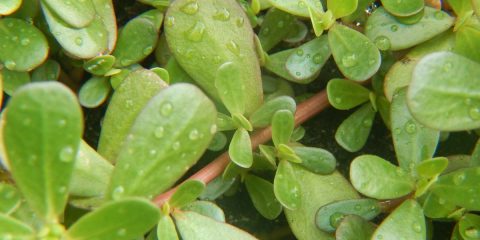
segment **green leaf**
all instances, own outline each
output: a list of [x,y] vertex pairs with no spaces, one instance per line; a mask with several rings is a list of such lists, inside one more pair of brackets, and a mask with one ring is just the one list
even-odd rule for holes
[[169,9],[166,14],[165,27],[166,39],[175,58],[185,71],[214,99],[219,100],[220,96],[215,85],[217,69],[227,62],[231,62],[236,66],[242,66],[237,80],[243,83],[244,89],[236,89],[244,93],[245,115],[248,116],[262,104],[261,72],[254,42],[254,34],[247,16],[240,5],[234,0],[225,0],[221,1],[211,0],[197,1],[193,2],[189,0],[176,0],[170,4]]
[[118,155],[116,167],[113,172],[108,192],[108,198],[118,198],[124,196],[143,196],[150,197],[163,191],[172,186],[192,165],[196,163],[206,149],[216,130],[215,122],[216,118],[216,111],[212,102],[195,86],[188,84],[176,84],[161,91],[148,102],[136,119],[129,132],[127,139]]
[[109,54],[113,51],[116,46],[117,42],[117,19],[115,15],[114,8],[112,0],[92,0],[96,11],[97,17],[101,18],[101,21],[104,27],[108,34],[107,39],[107,51],[105,51],[105,54]]
[[259,39],[264,50],[267,52],[275,46],[285,38],[286,38],[289,33],[288,30],[295,26],[295,22],[296,18],[288,13],[275,8],[271,8],[265,15],[258,35]]
[[345,0],[341,1],[335,0],[327,0],[327,8],[332,11],[333,15],[337,19],[347,16],[353,13],[354,13],[357,8],[358,4],[358,0]]
[[181,184],[176,191],[172,196],[169,201],[169,205],[172,207],[177,208],[181,208],[186,205],[194,201],[200,196],[205,188],[205,184],[202,182],[198,180],[187,180],[187,181]]
[[479,166],[474,168],[463,168],[453,172],[444,175],[439,177],[437,181],[431,186],[430,191],[436,195],[440,198],[442,198],[448,202],[467,209],[476,211],[480,210],[480,201],[477,200],[480,199],[480,186],[477,184],[480,180],[480,175],[478,174],[480,170]]
[[313,29],[316,37],[317,37],[321,36],[325,28],[326,30],[327,28],[324,24],[323,18],[326,14],[319,12],[315,11],[315,9],[309,6],[308,7],[308,11],[309,13],[312,26]]
[[259,145],[259,147],[260,153],[272,163],[276,166],[276,151],[275,147],[266,145]]
[[400,23],[395,17],[391,15],[382,7],[381,8],[376,9],[368,19],[365,28],[365,34],[368,38],[377,43],[383,40],[390,45],[389,49],[394,51],[399,50],[406,49],[428,40],[450,28],[454,22],[454,18],[443,12],[430,7],[424,7],[425,12],[423,18],[417,23],[408,25]]
[[480,53],[479,49],[480,45],[479,46],[480,36],[480,22],[477,17],[471,17],[455,32],[455,52],[459,53],[475,61],[480,62]]
[[217,131],[214,135],[212,141],[209,143],[208,150],[213,151],[220,151],[224,149],[227,144],[228,140],[226,135],[222,132],[219,132],[217,129]]
[[164,215],[162,214],[159,221],[156,229],[156,233],[157,239],[168,240],[179,240],[178,235],[175,227],[175,223],[174,223],[172,218],[168,215]]
[[314,173],[319,174],[330,174],[335,170],[336,166],[336,160],[333,154],[326,150],[320,148],[310,147],[292,147],[296,155],[302,160],[299,164],[308,170]]
[[211,182],[207,184],[205,189],[200,197],[200,199],[205,200],[214,200],[221,196],[221,195],[227,191],[228,191],[235,181],[235,178],[231,179],[224,179],[223,176],[219,176],[215,178],[211,181]]
[[34,233],[32,229],[27,225],[16,219],[7,215],[3,214],[0,213],[0,239],[4,239],[27,240],[31,240],[35,239]]
[[296,108],[296,103],[294,99],[288,96],[280,96],[271,99],[267,101],[251,115],[249,119],[253,127],[265,127],[271,124],[272,119],[274,114],[279,110],[288,110],[295,114]]
[[440,132],[423,126],[414,119],[410,113],[407,106],[406,88],[397,91],[393,98],[391,108],[391,118],[392,136],[398,163],[400,167],[414,175],[416,175],[416,165],[424,160],[432,157],[436,149],[440,133]]
[[462,217],[458,223],[458,230],[461,236],[466,240],[471,240],[478,239],[478,237],[480,229],[480,216],[475,214],[467,214]]
[[245,85],[242,78],[242,67],[232,62],[226,62],[219,67],[216,73],[215,78],[215,86],[222,101],[225,106],[231,114],[245,114],[246,105],[248,100],[248,96]]
[[225,222],[225,216],[223,210],[215,204],[211,202],[205,201],[195,201],[183,207],[182,208],[183,211],[191,211],[216,220],[220,222]]
[[465,12],[472,10],[472,6],[471,1],[457,0],[447,0],[448,3],[453,10],[456,14],[456,15],[460,16],[464,14],[465,14]]
[[371,239],[376,239],[380,238],[385,239],[395,239],[401,236],[407,239],[426,239],[426,226],[425,219],[423,215],[423,211],[420,205],[414,200],[410,199],[405,201],[390,214],[381,224],[375,231]]
[[[54,37],[65,51],[77,58],[85,59],[89,59],[102,54],[110,52],[109,37],[108,27],[105,25],[100,16],[95,17],[89,25],[83,28],[77,28],[69,26],[55,15],[50,8],[42,4],[42,9],[49,28]],[[61,0],[56,0],[60,2]]]
[[256,176],[250,174],[245,177],[245,184],[246,188],[255,208],[259,211],[261,215],[270,220],[276,219],[281,213],[283,208],[276,198],[274,192],[274,188],[273,184],[268,181]]
[[20,194],[17,189],[13,186],[9,184],[5,183],[1,182],[3,183],[0,183],[0,214],[9,214],[16,210],[15,209],[19,207],[21,202],[21,198]]
[[431,218],[437,219],[441,219],[448,218],[450,214],[456,210],[458,208],[453,204],[449,202],[448,202],[444,199],[439,197],[435,194],[431,192],[428,192],[423,202],[423,206],[422,206],[424,213],[425,216]]
[[323,7],[321,1],[311,0],[267,0],[271,3],[270,4],[277,8],[281,10],[297,16],[304,17],[309,17],[308,6],[314,7],[315,11],[323,12]]
[[94,76],[85,82],[80,89],[79,94],[79,100],[81,105],[88,108],[95,108],[99,106],[105,102],[111,90],[111,86],[108,78],[104,77],[98,77]]
[[370,91],[366,88],[359,84],[349,80],[341,79],[336,79],[329,80],[327,86],[327,91],[328,99],[330,103],[334,107],[341,110],[348,110],[368,101],[369,99]]
[[215,220],[204,216],[194,212],[184,211],[186,212],[174,212],[173,216],[175,220],[178,231],[182,239],[187,240],[203,239],[218,240],[222,240],[226,239],[233,240],[250,240],[257,239],[250,234],[232,226]]
[[320,175],[310,172],[299,166],[293,165],[294,173],[302,184],[302,196],[299,208],[295,210],[290,210],[286,209],[285,212],[288,222],[293,232],[298,239],[334,239],[334,237],[319,229],[315,225],[315,215],[319,208],[326,204],[336,201],[348,199],[358,198],[358,195],[348,182],[339,172],[335,172],[329,175]]
[[366,196],[378,199],[390,199],[402,197],[413,191],[415,185],[412,178],[402,169],[379,157],[372,155],[363,155],[354,159],[350,166],[350,178],[353,186],[361,193]]
[[22,0],[4,0],[0,5],[0,15],[9,15],[19,9],[22,3]]
[[60,19],[67,24],[67,26],[74,28],[82,28],[86,27],[94,20],[95,14],[95,9],[93,4],[91,0],[79,1],[74,1],[52,0],[41,0],[42,8],[47,8]]
[[310,41],[296,48],[295,52],[290,55],[285,63],[285,67],[290,75],[292,77],[297,81],[305,81],[319,74],[321,69],[329,58],[331,54],[330,48],[329,48],[327,36],[321,36]]
[[373,233],[375,229],[375,225],[369,222],[358,216],[354,215],[349,215],[344,218],[338,227],[336,233],[335,232],[336,239],[341,240],[370,240]]
[[274,54],[270,55],[269,56],[264,67],[271,72],[289,81],[306,84],[314,80],[317,76],[305,80],[299,81],[292,77],[288,72],[285,67],[287,59],[291,56],[291,54],[295,53],[295,49],[289,49],[287,50],[281,51]]
[[284,160],[289,161],[293,163],[301,163],[302,161],[295,153],[293,149],[289,146],[285,144],[280,144],[276,147],[277,151],[277,156],[279,160]]
[[[131,239],[142,235],[154,226],[160,220],[160,211],[156,206],[146,200],[138,198],[131,198],[112,202],[105,205],[96,210],[85,215],[73,224],[68,231],[68,236],[75,240],[116,240]],[[106,219],[114,219],[114,221],[106,221]]]
[[[130,73],[116,89],[109,103],[103,122],[98,147],[98,152],[110,162],[116,162],[117,157],[135,120],[140,113],[151,98],[156,95],[159,91],[168,86],[157,75],[150,71],[146,70],[138,70]],[[162,135],[162,131],[159,129],[156,135]]]
[[115,62],[115,57],[111,55],[102,55],[93,58],[87,61],[83,64],[84,69],[89,72],[95,75],[103,76],[104,75],[109,71],[111,70]]
[[23,20],[12,18],[4,18],[0,20],[0,46],[0,60],[7,69],[14,71],[29,71],[37,67],[47,58],[49,49],[48,43],[46,38],[42,32],[34,26]]
[[42,217],[46,220],[55,221],[59,214],[63,212],[67,200],[68,190],[78,148],[80,143],[83,126],[82,112],[74,94],[65,86],[57,82],[44,82],[30,84],[18,90],[9,102],[3,131],[5,148],[11,171],[17,185],[31,207]]
[[290,142],[290,138],[293,132],[294,128],[294,116],[292,112],[288,110],[277,110],[273,116],[272,121],[272,139],[276,147],[277,147],[281,144],[287,144]]
[[3,84],[3,90],[6,94],[11,95],[19,88],[24,85],[31,82],[30,76],[28,72],[20,72],[8,70],[7,68],[4,68],[0,70],[0,79],[2,80]]
[[331,51],[337,65],[344,76],[349,79],[357,81],[362,81],[366,80],[375,74],[378,70],[380,66],[381,60],[380,52],[377,48],[365,35],[350,28],[339,24],[335,24],[330,30],[328,36]]
[[274,181],[274,193],[277,199],[285,208],[293,210],[299,208],[302,200],[302,194],[300,182],[297,179],[291,163],[287,161],[283,160],[279,163],[275,176]]
[[105,194],[114,166],[101,156],[91,147],[84,141],[82,139],[80,146],[70,184],[70,194],[75,196],[86,197],[97,197],[102,196]]
[[59,79],[61,72],[61,68],[60,64],[56,61],[54,60],[48,59],[41,65],[32,71],[31,78],[32,82],[39,81],[54,81],[58,79]]
[[170,76],[168,70],[167,70],[164,68],[157,67],[149,69],[156,74],[163,80],[168,84],[169,82],[170,84]]
[[422,0],[409,0],[399,1],[401,2],[394,0],[383,0],[381,1],[383,6],[387,11],[393,15],[401,17],[405,17],[413,15],[423,10],[424,6],[424,1]]
[[361,217],[365,220],[371,220],[377,216],[381,211],[380,204],[377,200],[371,199],[352,199],[348,200],[343,200],[330,203],[325,205],[320,208],[316,214],[315,222],[317,227],[322,230],[328,232],[334,232],[337,226],[340,222],[337,220],[342,220],[345,216],[350,215],[355,215]]
[[423,58],[417,65],[413,74],[413,78],[407,95],[409,108],[412,114],[418,121],[426,126],[436,129],[447,131],[454,131],[474,129],[480,127],[480,97],[478,94],[480,91],[480,64],[479,64],[457,54],[446,52],[440,52],[431,54]]
[[421,176],[425,178],[431,178],[436,176],[440,174],[447,168],[448,164],[448,159],[444,157],[435,157],[437,158],[433,158],[426,160],[423,161],[417,165],[417,173]]
[[335,139],[339,145],[343,147],[346,151],[354,152],[359,151],[365,144],[369,136],[375,115],[375,112],[370,102],[362,106],[341,123],[337,130],[335,135]]
[[[139,62],[152,53],[157,43],[159,31],[155,23],[151,20],[143,16],[142,14],[128,22],[119,33],[118,40],[114,51],[112,54],[116,59],[114,67],[124,67]],[[159,12],[161,20],[164,17]],[[156,12],[157,10],[150,10]]]
[[229,150],[228,151],[230,158],[234,163],[243,168],[250,168],[253,163],[253,159],[250,136],[247,131],[243,128],[238,128],[235,132],[229,146]]

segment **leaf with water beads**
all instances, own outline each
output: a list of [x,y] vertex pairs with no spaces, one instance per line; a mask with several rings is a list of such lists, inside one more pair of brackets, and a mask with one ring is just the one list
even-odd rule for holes
[[9,102],[3,131],[5,148],[11,171],[17,185],[31,207],[45,220],[54,221],[64,209],[68,194],[68,189],[83,128],[81,110],[74,93],[58,82],[43,82],[28,85],[18,90]]
[[272,140],[277,148],[282,144],[287,144],[290,142],[290,138],[293,132],[294,128],[294,116],[292,112],[288,110],[277,110],[273,116],[272,121]]
[[425,218],[421,207],[415,200],[409,199],[405,201],[390,214],[378,227],[375,231],[371,239],[396,239],[401,236],[407,239],[426,239],[427,236]]
[[295,53],[295,49],[289,49],[287,50],[281,51],[273,54],[269,56],[264,67],[268,70],[281,77],[285,79],[293,82],[306,84],[314,80],[317,75],[314,75],[314,77],[300,81],[292,77],[286,69],[285,67],[287,59],[291,56],[290,55]]
[[358,0],[345,0],[341,1],[335,0],[327,0],[327,8],[332,11],[333,14],[336,20],[337,19],[350,15],[357,9],[358,4]]
[[369,99],[370,91],[363,86],[357,83],[344,79],[331,79],[327,85],[327,93],[328,99],[330,103],[334,108],[342,110],[348,110],[368,101]]
[[43,9],[47,8],[56,16],[62,21],[69,27],[76,28],[82,28],[86,27],[94,20],[95,16],[95,9],[93,4],[91,0],[78,1],[76,0],[71,1],[57,0],[43,0],[41,1]]
[[478,93],[480,92],[480,64],[462,56],[453,53],[445,52],[437,52],[429,55],[423,58],[417,65],[414,71],[412,81],[409,88],[408,95],[408,106],[413,116],[421,123],[432,128],[447,131],[454,131],[474,129],[480,127],[480,98]]
[[379,157],[372,155],[361,155],[353,160],[350,166],[350,178],[353,186],[363,195],[378,199],[390,199],[402,197],[410,193],[415,187],[414,182],[411,176],[407,174],[404,170]]
[[373,233],[375,229],[375,225],[372,223],[367,221],[360,217],[356,215],[349,215],[344,217],[337,228],[335,235],[337,240],[370,240]]
[[424,1],[422,0],[399,0],[401,1],[393,0],[382,0],[382,4],[385,9],[390,13],[393,15],[401,17],[405,17],[413,15],[423,10],[424,6]]
[[83,64],[84,69],[89,72],[95,75],[103,76],[104,75],[109,71],[111,70],[115,62],[115,57],[111,55],[102,55],[93,58],[87,61]]
[[35,237],[33,229],[24,223],[16,219],[5,214],[0,214],[0,239],[9,239],[30,240],[35,239]]
[[243,128],[238,128],[235,132],[229,146],[229,150],[228,151],[230,158],[234,163],[243,168],[248,168],[252,166],[253,160],[250,137],[247,131]]
[[314,7],[315,11],[323,12],[323,6],[321,2],[322,1],[310,0],[269,0],[270,3],[275,7],[281,10],[297,16],[304,17],[309,17],[308,5],[309,6]]
[[245,113],[246,103],[248,100],[248,94],[245,94],[248,92],[242,78],[242,72],[243,70],[241,66],[235,63],[231,62],[226,62],[219,67],[216,73],[215,78],[215,86],[222,102],[231,114],[240,114],[240,115]]
[[[138,198],[130,198],[111,202],[83,216],[70,227],[67,234],[71,239],[108,240],[118,240],[131,239],[143,235],[157,223],[160,218],[160,210],[154,205],[146,200]],[[114,219],[114,221],[104,221],[107,219]]]
[[351,199],[347,200],[343,200],[330,203],[321,207],[316,214],[315,222],[317,227],[324,231],[331,232],[335,231],[335,230],[342,219],[348,215],[355,215],[361,217],[365,220],[370,220],[376,217],[381,211],[380,205],[378,201],[373,199]]
[[285,160],[281,160],[278,166],[277,171],[275,175],[274,182],[273,186],[275,195],[278,200],[285,208],[293,210],[297,209],[300,205],[302,197],[301,191],[301,187],[300,183],[297,179],[291,163]]
[[451,203],[440,197],[430,191],[428,192],[427,192],[425,196],[422,200],[423,200],[422,206],[424,213],[425,216],[430,218],[437,219],[443,219],[451,217],[450,214],[454,212],[457,210],[457,206],[455,204]]
[[276,45],[280,42],[289,34],[289,30],[295,25],[296,18],[290,14],[275,8],[272,8],[266,13],[263,21],[258,35],[263,48],[267,52]]
[[82,106],[89,108],[95,108],[101,105],[107,98],[110,92],[111,88],[110,83],[108,78],[104,77],[95,77],[97,76],[91,78],[84,83],[81,88],[79,92],[79,100]]
[[321,36],[300,46],[288,57],[286,62],[285,67],[290,75],[292,77],[298,81],[304,81],[318,75],[320,71],[326,62],[329,58],[331,54],[330,49],[328,45],[328,40],[326,36]]
[[12,18],[4,18],[0,20],[0,60],[7,69],[14,71],[29,71],[39,66],[47,57],[49,49],[47,40],[43,33],[34,26],[23,20]]
[[60,64],[56,61],[51,59],[48,59],[41,65],[35,69],[31,73],[31,80],[32,82],[45,81],[54,81],[59,79],[61,72],[61,68]]
[[362,106],[341,123],[336,131],[335,135],[335,139],[339,145],[343,147],[346,151],[355,152],[361,149],[365,144],[367,140],[370,133],[375,116],[375,112],[370,102]]
[[127,134],[127,138],[122,146],[117,158],[117,163],[113,173],[107,193],[107,198],[116,199],[128,196],[142,196],[150,198],[172,186],[191,166],[197,162],[207,148],[216,130],[216,110],[210,99],[199,89],[193,85],[179,83],[162,90],[148,101],[136,118]]
[[330,174],[335,170],[336,166],[336,160],[333,154],[328,151],[321,148],[309,147],[293,146],[292,149],[297,157],[301,159],[300,165],[306,169],[317,174]]
[[328,34],[328,38],[331,51],[337,65],[344,76],[349,79],[357,81],[365,81],[378,71],[381,61],[380,53],[377,48],[366,36],[359,32],[348,27],[339,24],[335,24],[330,30]]
[[480,234],[480,216],[475,214],[470,214],[470,213],[461,217],[461,218],[458,223],[458,229],[461,236],[466,240],[472,240],[477,239]]
[[273,188],[273,184],[259,177],[249,174],[245,179],[245,185],[252,201],[255,207],[260,213],[263,216],[268,219],[272,220],[278,217],[282,211],[282,205],[278,201],[275,196]]
[[425,12],[423,18],[417,23],[409,25],[400,23],[395,17],[390,15],[382,6],[381,8],[376,9],[368,19],[365,28],[365,35],[374,42],[379,42],[382,38],[388,40],[389,49],[394,51],[409,48],[418,44],[424,42],[445,31],[451,27],[454,22],[454,18],[443,12],[430,7],[425,7]]
[[177,208],[181,208],[186,205],[194,201],[200,196],[205,188],[205,184],[202,182],[198,180],[187,180],[187,181],[181,184],[176,191],[169,200],[168,204],[172,207]]

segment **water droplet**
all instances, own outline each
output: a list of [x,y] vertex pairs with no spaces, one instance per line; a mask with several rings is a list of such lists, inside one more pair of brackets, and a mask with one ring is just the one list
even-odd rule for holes
[[75,44],[79,46],[81,46],[83,43],[83,39],[81,37],[77,37],[75,40]]
[[122,228],[118,230],[117,233],[118,236],[125,236],[126,234],[126,229]]
[[160,111],[163,116],[168,116],[172,113],[173,109],[173,105],[169,102],[165,102],[167,103],[162,104],[161,108],[160,106]]
[[220,8],[222,9],[217,9],[217,10],[214,16],[213,17],[214,19],[222,21],[228,21],[230,18],[230,12],[225,8]]
[[143,51],[143,54],[146,55],[148,55],[152,52],[153,48],[152,46],[150,46],[146,47]]
[[155,137],[159,139],[163,137],[164,135],[164,128],[161,126],[160,126],[156,128],[154,132]]
[[240,52],[240,49],[237,43],[233,40],[229,41],[226,45],[227,49],[228,49],[234,54],[238,56],[239,56]]
[[237,27],[242,27],[244,24],[244,18],[240,17],[236,19],[236,23]]
[[377,234],[377,239],[381,240],[382,238],[383,240],[383,235],[379,234],[378,236]]
[[405,175],[405,171],[403,169],[399,168],[397,168],[396,171],[397,175],[400,176],[404,176]]
[[125,104],[126,108],[131,108],[132,107],[134,103],[133,104],[133,100],[129,99],[125,101]]
[[301,72],[296,72],[295,75],[300,77],[301,76]]
[[166,24],[169,28],[170,27],[174,26],[175,22],[175,18],[172,16],[169,16],[169,18],[168,16],[166,20]]
[[395,128],[394,130],[395,134],[399,134],[403,131],[399,128]]
[[398,30],[398,26],[396,25],[391,25],[390,29],[392,32],[396,32]]
[[192,15],[198,12],[199,6],[197,1],[189,1],[188,3],[181,7],[181,11],[187,14]]
[[356,211],[360,211],[362,207],[360,207],[362,206],[358,204],[357,205],[356,204],[354,208]]
[[302,49],[298,49],[296,52],[297,55],[299,56],[303,56],[304,52]]
[[474,107],[470,109],[469,112],[470,117],[474,120],[479,120],[480,118],[480,108]]
[[305,2],[303,1],[299,1],[298,3],[298,7],[303,8],[307,7],[306,6]]
[[114,188],[112,195],[112,197],[114,200],[118,200],[124,193],[124,191],[125,191],[123,186],[116,186],[118,187]]
[[203,35],[205,31],[206,26],[205,25],[203,22],[197,21],[194,26],[190,29],[187,37],[189,40],[197,42],[202,40]]
[[346,67],[352,67],[356,65],[357,65],[357,56],[354,54],[350,54],[345,56],[342,58],[342,64]]
[[413,230],[418,233],[422,231],[422,226],[418,223],[414,223],[412,226]]
[[372,120],[371,119],[367,119],[363,121],[363,125],[364,127],[369,128],[372,126]]
[[158,150],[153,149],[152,148],[149,152],[151,156],[152,156],[156,155],[157,151]]
[[382,35],[375,38],[374,42],[378,49],[384,51],[390,49],[391,45],[390,39],[385,36]]
[[219,64],[221,63],[221,57],[217,55],[218,56],[214,56],[213,61],[214,59],[214,63]]
[[463,173],[459,173],[455,175],[453,179],[454,184],[459,185],[465,180],[465,174]]
[[193,129],[189,134],[189,139],[191,140],[195,140],[199,138],[199,133],[197,129]]
[[172,148],[174,150],[178,150],[180,147],[180,142],[177,141],[173,143]]
[[15,70],[13,69],[17,66],[16,65],[15,61],[11,60],[6,60],[4,64],[6,68],[10,70]]
[[316,64],[321,64],[323,59],[322,55],[318,53],[316,54],[315,54],[313,58],[313,62]]
[[345,216],[344,214],[337,212],[331,215],[329,221],[330,219],[330,225],[336,227],[338,226]]
[[132,62],[132,61],[128,59],[124,59],[119,62],[124,66],[129,66]]
[[18,41],[18,36],[14,36],[10,39],[15,42]]
[[480,236],[480,231],[477,229],[473,227],[472,227],[465,229],[465,235],[470,238],[474,239],[478,239]]
[[59,127],[63,127],[66,126],[66,120],[64,119],[62,119],[58,121],[58,125]]
[[444,205],[446,202],[446,200],[442,198],[440,198],[439,197],[438,202],[440,205]]
[[74,149],[72,147],[68,146],[66,147],[64,147],[60,152],[59,157],[62,162],[71,162],[74,158]]
[[445,15],[442,11],[438,11],[434,13],[434,18],[438,20],[440,20],[444,18],[445,16]]
[[30,43],[30,39],[28,38],[24,38],[20,41],[22,46],[26,46]]
[[410,134],[414,134],[416,132],[416,128],[417,128],[415,123],[411,120],[409,121],[405,124],[405,131]]

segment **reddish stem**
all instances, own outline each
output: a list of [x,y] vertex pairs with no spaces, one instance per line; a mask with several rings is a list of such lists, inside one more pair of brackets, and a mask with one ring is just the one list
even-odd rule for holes
[[[300,104],[297,106],[297,110],[295,116],[295,124],[296,126],[300,125],[312,117],[324,110],[329,104],[326,91],[323,90]],[[220,175],[228,164],[230,160],[228,152],[224,152],[213,161],[197,172],[188,178],[188,180],[193,179],[201,181],[207,184],[216,177]],[[251,137],[252,149],[256,149],[259,145],[268,141],[271,139],[271,128],[269,127],[256,131],[254,135]],[[177,186],[164,193],[161,194],[154,199],[154,203],[161,207],[166,202],[167,202],[176,190],[178,186]]]

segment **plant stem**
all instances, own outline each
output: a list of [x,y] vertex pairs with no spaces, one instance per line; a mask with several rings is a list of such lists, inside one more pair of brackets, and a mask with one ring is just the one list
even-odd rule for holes
[[[295,126],[298,126],[322,111],[329,106],[326,90],[323,90],[300,104],[297,106],[297,110],[295,114]],[[198,180],[203,182],[206,184],[221,174],[230,161],[228,154],[228,152],[224,152],[213,161],[197,172],[188,178]],[[259,145],[268,141],[271,139],[271,127],[266,128],[256,131],[251,138],[252,149],[256,149]],[[154,203],[160,207],[166,202],[167,202],[176,190],[178,186],[166,192],[159,195],[154,199]]]

